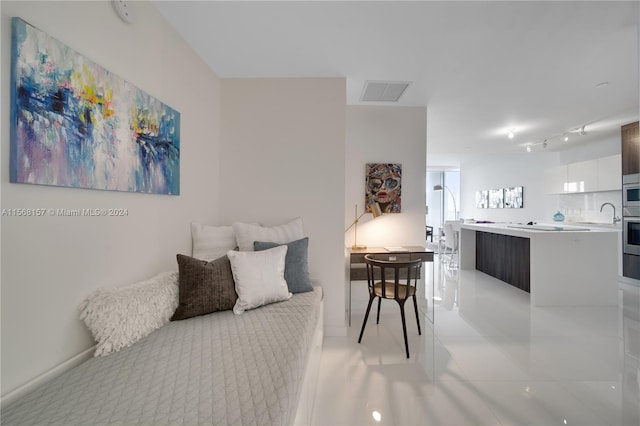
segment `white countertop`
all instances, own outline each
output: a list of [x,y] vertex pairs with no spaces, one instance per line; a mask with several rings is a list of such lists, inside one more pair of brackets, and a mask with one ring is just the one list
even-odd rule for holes
[[[622,231],[622,227],[621,222],[615,224],[611,223],[596,222],[592,222],[564,221],[566,222],[559,222],[567,226],[574,226],[592,228],[598,228]],[[538,222],[541,223],[543,222]]]
[[490,224],[472,223],[463,223],[460,228],[476,231],[490,232],[521,237],[530,238],[534,236],[566,234],[572,235],[590,233],[613,233],[620,232],[619,228],[610,228],[584,225],[579,227],[575,224],[557,223],[539,223],[535,225],[530,225],[515,223],[494,223]]

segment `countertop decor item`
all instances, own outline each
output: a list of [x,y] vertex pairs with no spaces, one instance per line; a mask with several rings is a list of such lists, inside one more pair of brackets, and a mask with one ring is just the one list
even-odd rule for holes
[[553,215],[553,220],[559,222],[561,222],[565,220],[565,216],[559,211]]

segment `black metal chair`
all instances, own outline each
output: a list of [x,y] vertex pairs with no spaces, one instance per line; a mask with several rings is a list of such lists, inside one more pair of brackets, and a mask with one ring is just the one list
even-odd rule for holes
[[376,259],[373,254],[368,254],[364,258],[366,264],[368,287],[370,297],[358,342],[361,342],[372,304],[374,299],[378,297],[378,310],[376,323],[379,324],[381,299],[392,299],[396,301],[400,308],[407,359],[410,357],[407,336],[404,304],[409,297],[412,297],[415,311],[418,330],[418,334],[421,335],[420,323],[417,304],[416,293],[417,284],[422,266],[422,260],[420,259],[405,261],[393,261]]
[[429,239],[432,243],[433,241],[433,227],[431,226],[426,226],[426,239]]

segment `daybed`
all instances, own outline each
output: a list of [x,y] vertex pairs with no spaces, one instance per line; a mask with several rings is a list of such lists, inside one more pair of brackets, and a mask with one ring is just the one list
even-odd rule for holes
[[[316,286],[310,291],[296,293],[281,301],[246,310],[241,314],[226,310],[169,322],[167,316],[163,324],[128,347],[101,347],[100,338],[96,355],[103,350],[105,356],[96,356],[42,385],[3,408],[1,420],[2,425],[215,425],[275,425],[306,424],[310,422],[322,343],[323,295],[321,288]],[[179,278],[181,287],[180,300],[182,304],[183,267],[180,263],[180,273],[166,273],[152,283],[177,291]],[[171,311],[178,305],[177,292],[170,297],[176,299]],[[283,246],[262,253],[279,252]],[[161,281],[174,280],[174,284],[168,286]],[[216,262],[201,261],[208,267]]]
[[[2,415],[2,425],[89,425],[102,424],[189,425],[265,425],[308,424],[309,404],[316,384],[311,374],[318,368],[307,369],[310,357],[315,364],[322,338],[322,290],[317,286],[313,292],[296,294],[289,300],[264,306],[238,315],[225,311],[169,323],[130,347],[104,357],[93,358],[47,383],[4,409]],[[305,371],[308,376],[305,385],[310,388],[302,394]]]

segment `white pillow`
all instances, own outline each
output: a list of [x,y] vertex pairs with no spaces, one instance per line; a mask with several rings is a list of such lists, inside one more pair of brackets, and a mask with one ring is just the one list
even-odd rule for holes
[[225,255],[227,251],[237,248],[237,244],[234,230],[232,226],[211,226],[193,222],[191,223],[192,245],[192,257],[203,260],[210,261],[217,259]]
[[263,251],[243,252],[231,250],[227,253],[230,260],[236,292],[239,296],[232,311],[236,314],[241,314],[246,310],[255,308],[267,304],[289,299],[293,296],[289,291],[284,275],[287,246],[280,246]]
[[91,332],[97,345],[94,357],[106,355],[120,350],[133,344],[168,322],[178,306],[178,271],[162,273],[150,279],[126,286],[102,288],[93,292],[80,306],[80,317]]
[[284,244],[304,238],[304,232],[302,218],[297,218],[288,223],[276,226],[268,227],[264,227],[257,224],[249,224],[236,222],[232,226],[234,230],[237,243],[240,251],[254,251],[254,241],[269,242]]

